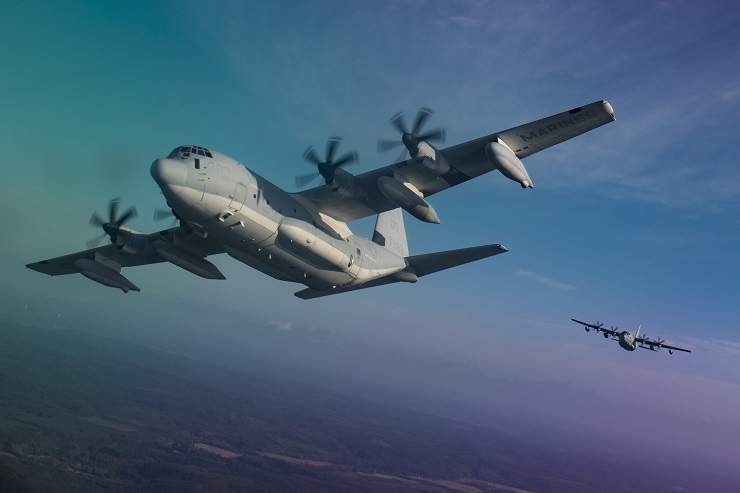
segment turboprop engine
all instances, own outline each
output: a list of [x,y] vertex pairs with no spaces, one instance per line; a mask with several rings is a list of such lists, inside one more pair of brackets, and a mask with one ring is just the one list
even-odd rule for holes
[[497,141],[487,144],[485,148],[486,155],[490,162],[505,176],[510,179],[519,183],[524,188],[534,188],[531,180],[521,160],[515,154],[507,144],[498,138]]
[[428,172],[438,176],[443,175],[450,171],[450,166],[441,153],[429,144],[424,141],[416,142],[416,147],[413,149],[417,151],[412,157],[420,166]]

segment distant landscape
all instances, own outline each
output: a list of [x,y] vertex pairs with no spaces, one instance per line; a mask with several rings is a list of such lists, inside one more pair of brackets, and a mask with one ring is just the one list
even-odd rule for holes
[[575,454],[521,439],[508,433],[372,401],[361,394],[350,395],[263,372],[252,374],[78,330],[42,328],[5,323],[0,328],[0,492],[150,492],[331,491],[550,492],[635,491],[732,491],[732,481],[711,475],[681,478],[679,472],[587,454]]

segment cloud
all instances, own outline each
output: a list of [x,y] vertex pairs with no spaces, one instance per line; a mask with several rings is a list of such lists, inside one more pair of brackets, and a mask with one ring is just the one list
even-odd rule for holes
[[740,98],[740,88],[735,88],[737,89],[733,89],[725,91],[722,95],[722,99],[727,100],[732,100]]
[[263,325],[264,327],[274,329],[281,331],[288,331],[293,329],[293,323],[289,321],[281,321],[272,320],[266,321]]
[[517,273],[517,275],[523,276],[531,279],[537,282],[556,289],[563,290],[573,290],[577,289],[575,286],[565,283],[559,281],[548,277],[542,276],[533,272],[520,269]]
[[740,357],[740,342],[721,339],[710,338],[708,339],[689,337],[684,338],[689,342],[693,348],[700,348],[706,352],[715,354],[716,355],[729,356],[735,358]]

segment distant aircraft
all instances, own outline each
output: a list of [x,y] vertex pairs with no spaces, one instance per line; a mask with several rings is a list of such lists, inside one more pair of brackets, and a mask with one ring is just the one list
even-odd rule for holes
[[669,354],[673,354],[674,351],[691,352],[690,350],[668,345],[661,339],[651,340],[645,336],[639,337],[641,325],[634,336],[630,332],[613,327],[609,329],[604,328],[599,322],[592,324],[574,319],[571,320],[582,325],[587,332],[592,329],[597,332],[603,332],[604,337],[608,339],[611,335],[612,340],[616,340],[623,349],[630,351],[634,351],[637,347],[656,351],[662,347],[669,349]]
[[[166,261],[207,279],[226,278],[206,257],[222,252],[276,279],[304,284],[306,288],[294,294],[306,299],[398,282],[416,282],[420,277],[508,251],[500,243],[410,257],[401,210],[424,222],[439,223],[438,215],[426,198],[495,169],[524,188],[534,187],[521,159],[615,120],[610,103],[599,101],[555,115],[438,151],[429,141],[441,141],[445,133],[441,129],[422,131],[432,111],[422,108],[410,129],[399,112],[390,122],[401,135],[399,140],[377,142],[379,152],[403,146],[410,158],[355,176],[342,168],[357,161],[356,152],[334,157],[341,138],[330,138],[323,158],[311,147],[303,155],[318,170],[295,180],[299,188],[315,178],[324,178],[322,185],[297,193],[287,193],[231,158],[206,147],[187,145],[177,147],[165,158],[154,160],[150,170],[180,226],[145,235],[123,225],[137,214],[133,207],[119,214],[119,201],[112,200],[106,217],[94,213],[89,222],[104,231],[81,252],[28,264],[28,268],[53,276],[78,273],[104,285],[127,291],[140,289],[120,273],[122,268]],[[378,214],[372,241],[353,234],[345,223]],[[107,234],[112,244],[95,247]]]

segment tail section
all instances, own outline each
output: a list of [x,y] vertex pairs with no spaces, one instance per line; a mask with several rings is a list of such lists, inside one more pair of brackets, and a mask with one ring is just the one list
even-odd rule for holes
[[405,258],[409,256],[409,252],[407,240],[403,218],[402,209],[399,208],[378,214],[374,231],[372,241],[384,247],[399,256]]
[[[320,290],[310,288],[294,293],[300,299],[311,299],[399,282],[415,282],[421,277],[454,267],[509,251],[505,247],[499,244],[493,244],[419,255],[409,256],[407,240],[401,208],[378,214],[372,241],[404,259],[406,266],[400,270],[395,270],[381,277],[377,277],[360,284],[351,284],[330,289]],[[400,260],[394,257],[394,263]]]

